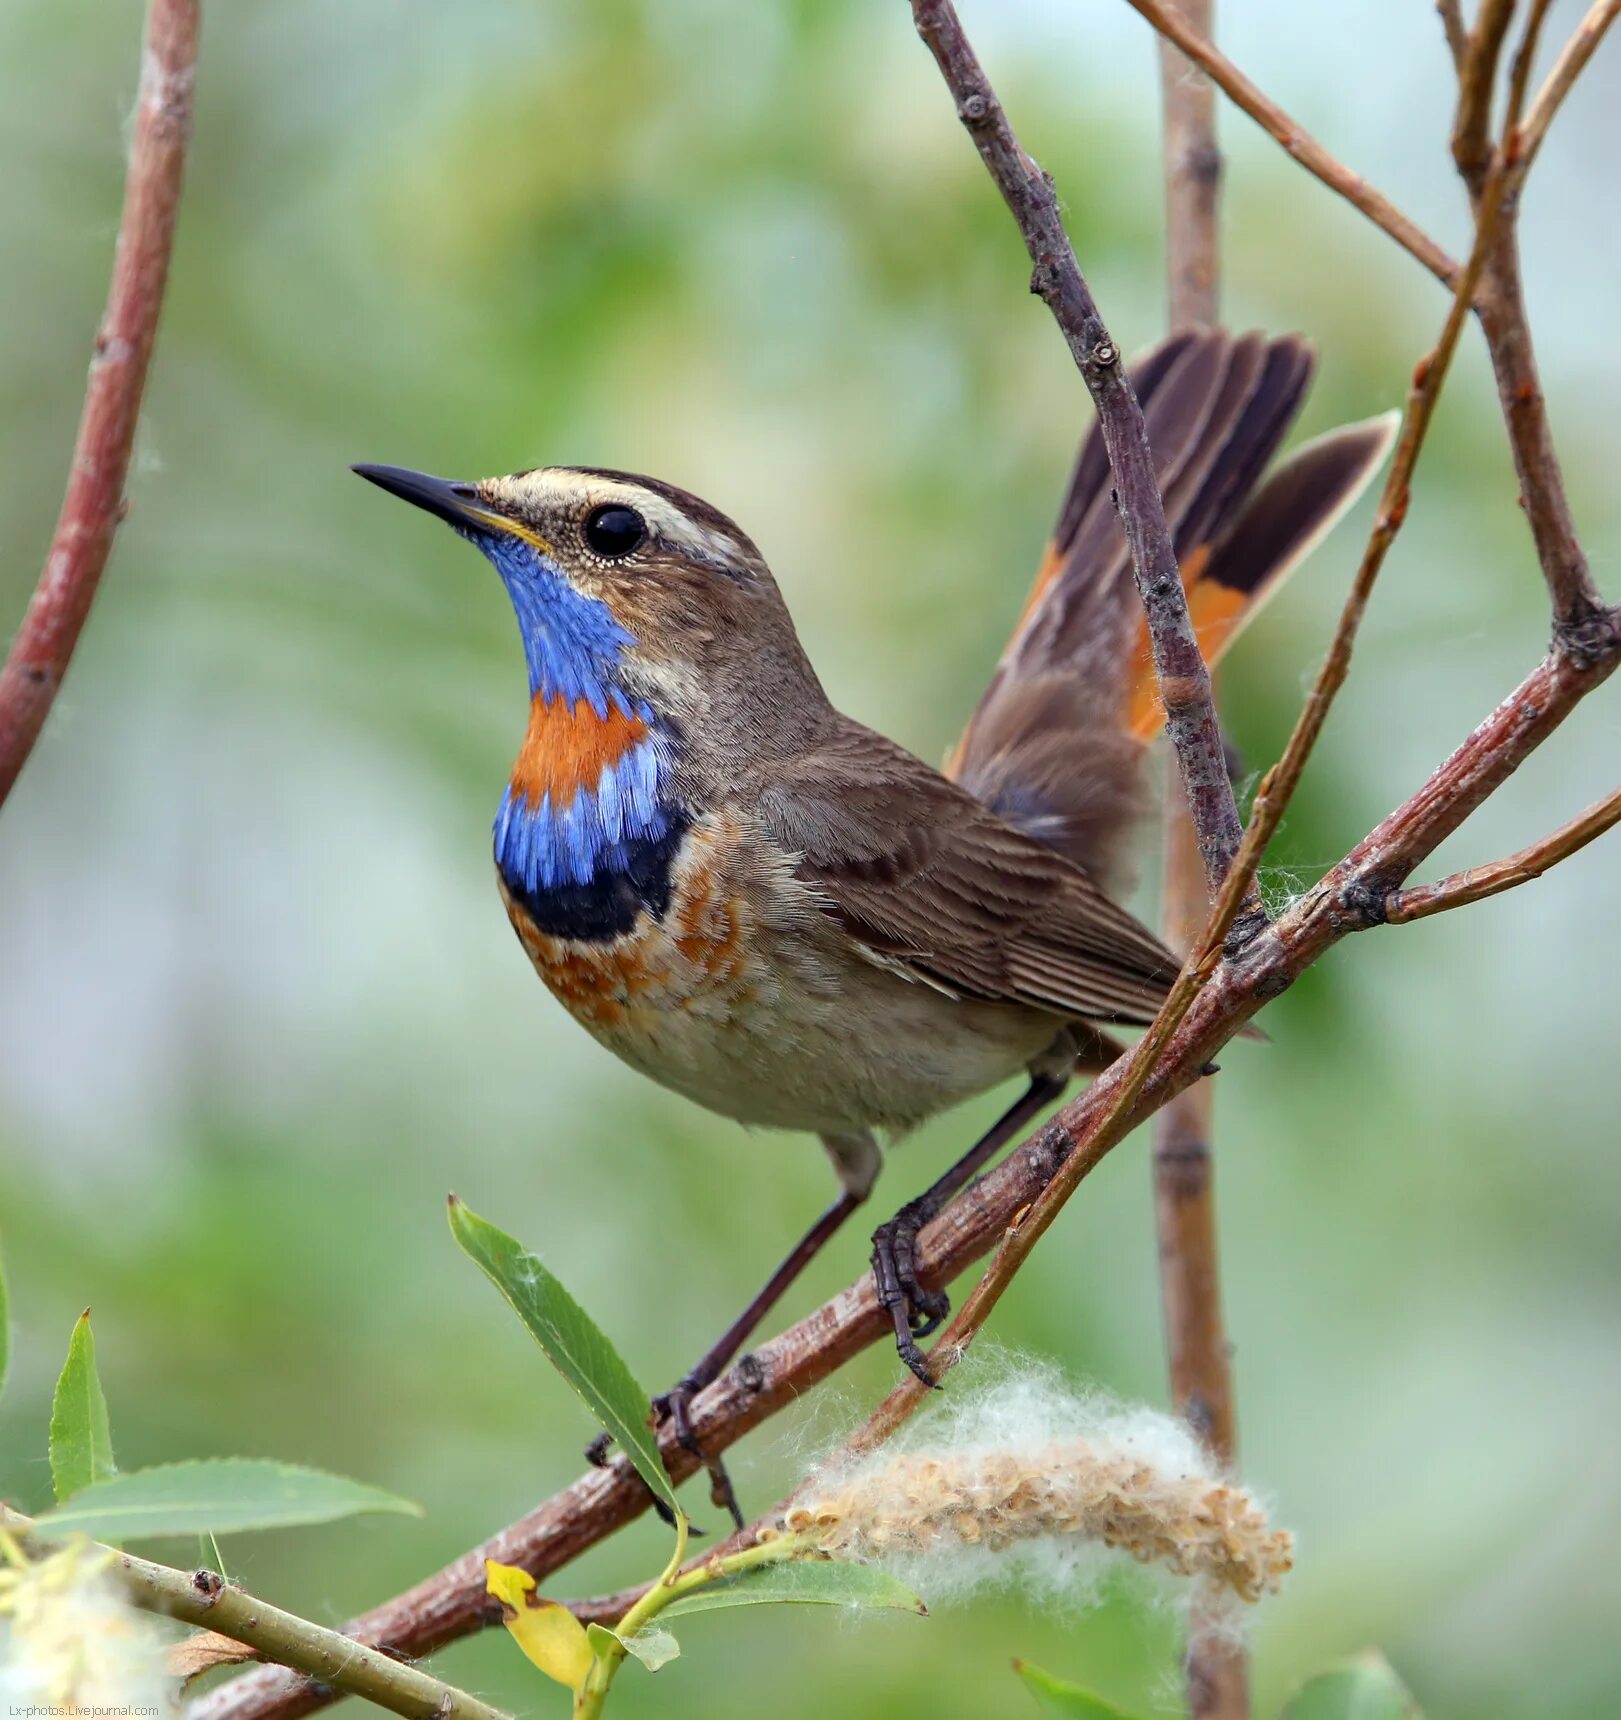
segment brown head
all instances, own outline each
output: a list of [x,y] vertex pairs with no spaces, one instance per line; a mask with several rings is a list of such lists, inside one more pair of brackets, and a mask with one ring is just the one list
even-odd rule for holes
[[802,745],[820,729],[828,708],[770,571],[752,540],[723,513],[683,489],[649,478],[610,470],[552,467],[476,481],[443,480],[393,467],[356,466],[356,473],[443,519],[484,553],[502,576],[519,621],[533,697],[603,707],[616,696],[650,708],[682,733],[755,748]]

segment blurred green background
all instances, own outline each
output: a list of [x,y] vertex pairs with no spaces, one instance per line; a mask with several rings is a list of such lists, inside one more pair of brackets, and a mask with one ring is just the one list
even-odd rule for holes
[[[530,973],[494,897],[487,829],[525,715],[521,657],[503,593],[478,557],[348,476],[355,458],[471,475],[560,461],[664,474],[732,511],[769,555],[836,702],[937,758],[972,704],[1033,570],[1087,408],[1007,220],[898,2],[283,0],[208,9],[187,206],[124,530],[66,692],[5,818],[0,855],[0,1205],[20,1347],[0,1422],[0,1495],[41,1505],[49,1392],[74,1315],[90,1302],[123,1463],[242,1451],[318,1462],[415,1496],[429,1514],[227,1544],[232,1571],[270,1598],[336,1622],[445,1560],[573,1477],[588,1423],[444,1230],[448,1186],[539,1248],[654,1384],[673,1380],[727,1318],[831,1186],[811,1143],[746,1133],[644,1083],[569,1024]],[[1247,1471],[1301,1538],[1298,1572],[1254,1625],[1262,1714],[1309,1668],[1379,1641],[1440,1720],[1620,1713],[1621,1346],[1615,1055],[1621,884],[1614,840],[1506,899],[1343,946],[1266,1014],[1272,1044],[1230,1051],[1220,1089],[1220,1215]],[[1287,897],[1399,800],[1538,659],[1547,621],[1478,339],[1471,331],[1351,680],[1282,837],[1268,889]],[[131,0],[7,0],[0,13],[0,570],[6,626],[21,612],[55,516],[116,220],[141,9]],[[1156,1711],[1176,1710],[1175,1622],[1133,1597],[1073,1616],[1011,1598],[870,1627],[806,1612],[697,1619],[658,1684],[627,1674],[614,1701],[624,1716],[1023,1713],[1012,1654]],[[1162,332],[1156,69],[1147,30],[1115,0],[979,3],[967,15],[1029,145],[1055,174],[1098,299],[1128,349]],[[1436,286],[1229,111],[1226,302],[1233,323],[1309,330],[1324,356],[1304,430],[1396,405],[1445,308]],[[1226,0],[1224,39],[1261,82],[1456,249],[1465,228],[1445,155],[1447,63],[1431,8],[1387,0]],[[1548,389],[1584,536],[1612,596],[1621,586],[1614,178],[1619,52],[1605,50],[1540,163],[1525,220]],[[1165,1398],[1147,1171],[1138,1139],[1094,1176],[998,1313],[993,1335],[1133,1397]],[[1233,735],[1255,765],[1275,755],[1326,640],[1370,511],[1366,503],[1244,640],[1224,684]],[[1608,687],[1445,849],[1431,873],[1516,848],[1614,785],[1618,703]],[[879,1354],[737,1452],[738,1482],[756,1509],[894,1377]],[[499,1635],[448,1652],[445,1674],[530,1713],[559,1708]],[[908,1141],[879,1189],[886,1212],[925,1184],[1002,1101],[995,1096]],[[643,1523],[545,1585],[559,1595],[619,1586],[662,1558],[663,1532]],[[859,1271],[865,1245],[846,1237],[795,1307]]]

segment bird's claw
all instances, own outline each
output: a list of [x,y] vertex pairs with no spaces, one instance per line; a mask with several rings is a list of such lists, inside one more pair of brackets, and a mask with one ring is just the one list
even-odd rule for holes
[[878,1301],[890,1314],[894,1326],[897,1354],[910,1371],[927,1387],[937,1388],[926,1357],[916,1340],[930,1335],[940,1324],[950,1310],[949,1298],[942,1292],[926,1290],[918,1280],[916,1268],[916,1238],[928,1216],[913,1205],[903,1209],[873,1234],[872,1265]]
[[[605,1430],[594,1437],[584,1449],[585,1460],[591,1467],[601,1469],[609,1467],[612,1461],[613,1437]],[[668,1503],[649,1488],[636,1471],[631,1471],[647,1492],[654,1511],[664,1523],[672,1527],[675,1523],[675,1516]],[[704,1532],[694,1526],[690,1532],[700,1535]]]
[[689,1376],[670,1390],[652,1399],[654,1425],[671,1424],[678,1443],[701,1463],[709,1475],[712,1504],[729,1514],[737,1530],[745,1528],[745,1521],[732,1483],[723,1461],[718,1455],[705,1454],[700,1447],[690,1418],[690,1405],[700,1386],[698,1381]]

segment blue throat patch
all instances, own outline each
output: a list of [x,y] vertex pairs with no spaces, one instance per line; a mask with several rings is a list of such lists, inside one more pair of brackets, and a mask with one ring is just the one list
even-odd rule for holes
[[616,734],[640,737],[604,758],[594,780],[569,781],[556,800],[548,790],[537,799],[515,780],[505,791],[493,828],[495,859],[509,894],[542,933],[599,942],[630,932],[643,909],[660,919],[668,908],[673,864],[691,820],[671,791],[670,735],[651,707],[626,695],[617,674],[621,653],[635,641],[614,619],[605,602],[579,594],[533,547],[514,537],[479,535],[474,539],[502,576],[518,618],[533,700],[590,724],[581,706]]

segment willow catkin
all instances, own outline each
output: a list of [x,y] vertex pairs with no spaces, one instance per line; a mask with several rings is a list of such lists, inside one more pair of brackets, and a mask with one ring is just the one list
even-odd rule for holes
[[31,1563],[16,1557],[0,1564],[0,1695],[12,1714],[172,1714],[176,1687],[164,1669],[164,1638],[155,1622],[133,1608],[104,1572],[109,1556],[73,1544]]
[[926,1418],[903,1446],[887,1446],[850,1468],[830,1467],[813,1478],[781,1519],[780,1531],[804,1536],[828,1554],[887,1565],[928,1585],[968,1588],[1013,1577],[1020,1567],[1068,1587],[1091,1551],[1111,1550],[1253,1603],[1276,1589],[1292,1564],[1293,1540],[1242,1485],[1221,1474],[1183,1424],[1155,1411],[1073,1391],[1034,1363],[1026,1373],[962,1394],[936,1418]]
[[1292,1536],[1269,1526],[1265,1513],[1243,1489],[1204,1475],[1163,1475],[1142,1461],[1077,1442],[1033,1450],[932,1455],[904,1452],[790,1508],[783,1521],[785,1531],[805,1534],[829,1554],[880,1563],[899,1555],[910,1559],[946,1552],[952,1545],[1001,1552],[1023,1541],[1076,1537],[1126,1552],[1142,1563],[1158,1562],[1180,1576],[1206,1576],[1251,1603],[1276,1590],[1292,1562]]

